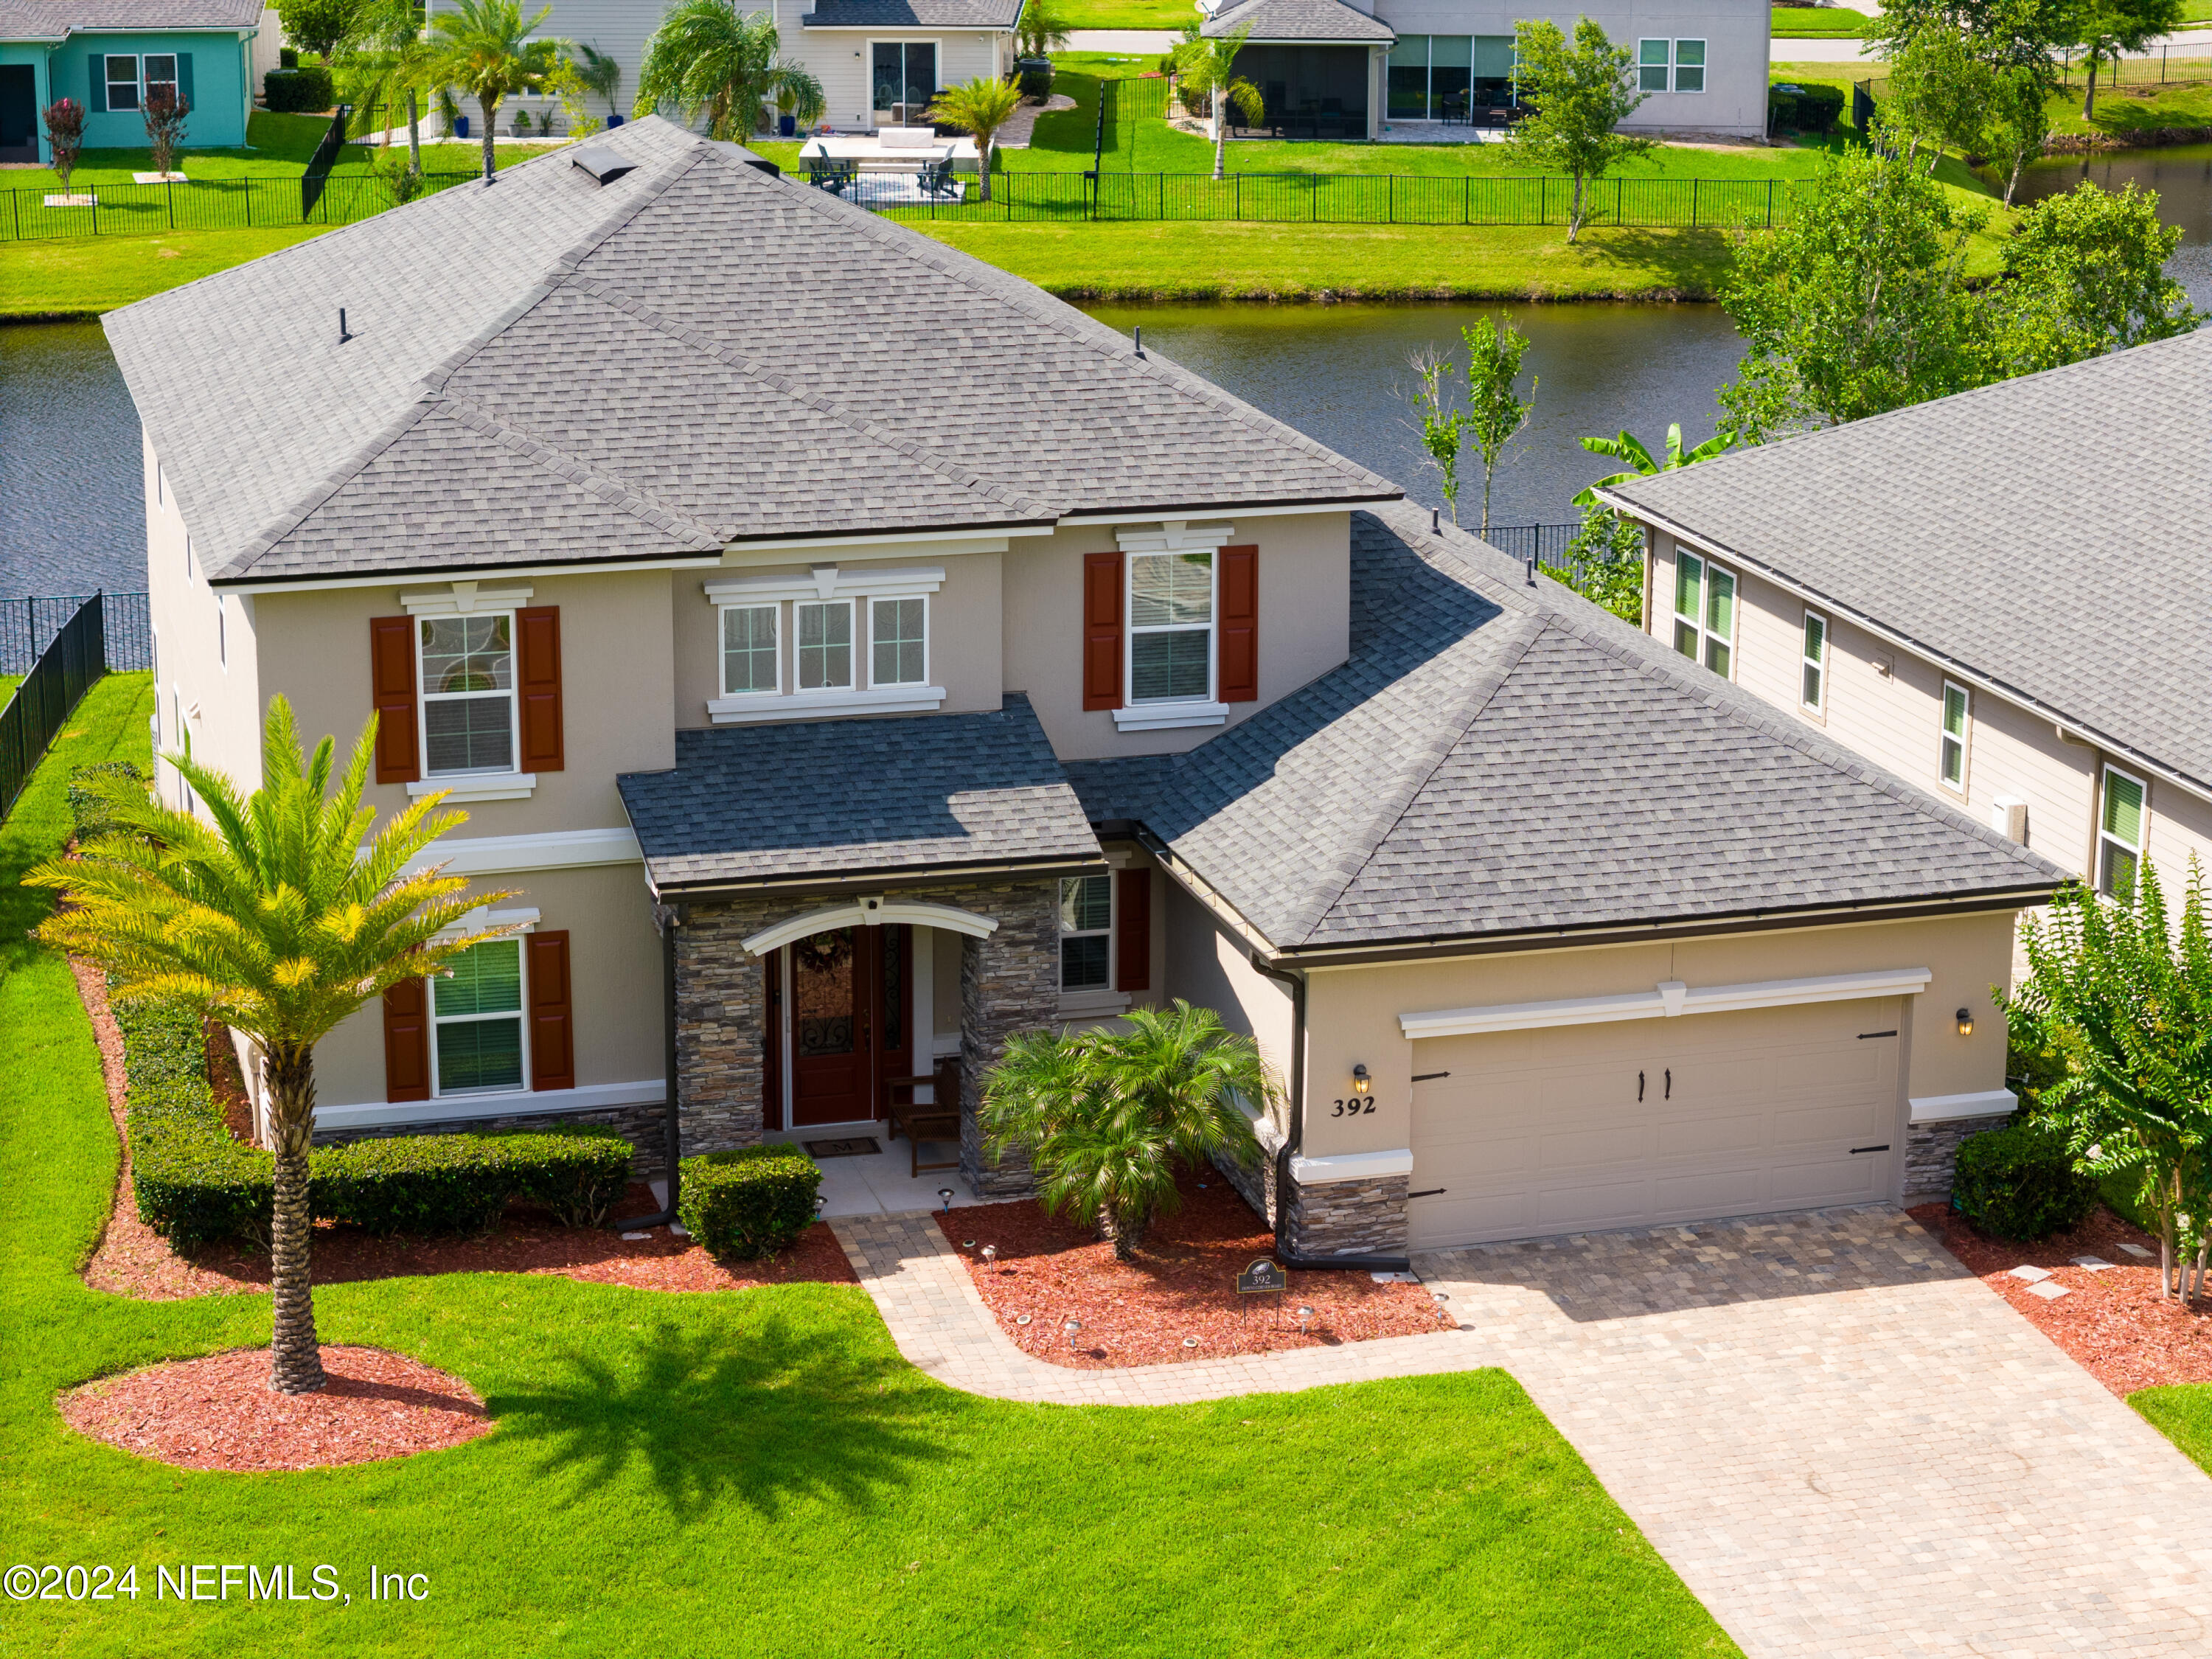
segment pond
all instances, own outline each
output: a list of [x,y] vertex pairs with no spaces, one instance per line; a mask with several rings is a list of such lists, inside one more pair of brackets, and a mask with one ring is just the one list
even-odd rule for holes
[[0,326],[0,598],[144,589],[145,526],[138,423],[134,406],[98,323]]
[[2160,218],[2184,231],[2183,241],[2168,265],[2169,272],[2185,285],[2191,301],[2199,310],[2212,310],[2212,144],[2165,149],[2110,151],[2078,156],[2049,158],[2025,170],[2015,201],[2021,204],[2065,192],[2086,179],[2106,189],[2118,191],[2130,183],[2158,194]]

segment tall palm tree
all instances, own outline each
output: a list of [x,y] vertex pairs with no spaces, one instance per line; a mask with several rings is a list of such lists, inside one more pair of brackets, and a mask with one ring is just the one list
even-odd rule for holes
[[767,105],[787,94],[798,124],[809,126],[820,119],[828,105],[821,84],[810,70],[780,57],[780,36],[769,13],[739,14],[732,0],[676,0],[647,43],[633,112],[641,118],[666,105],[679,109],[687,123],[696,123],[704,112],[709,137],[741,142],[763,124]]
[[535,31],[551,14],[551,6],[543,6],[526,21],[519,0],[455,0],[457,9],[433,16],[426,73],[434,83],[454,86],[477,100],[483,118],[483,160],[487,180],[495,171],[494,137],[497,109],[506,95],[543,91],[571,43],[556,37],[535,38]]
[[350,19],[347,34],[337,44],[335,62],[356,96],[373,105],[386,102],[404,89],[408,113],[409,168],[418,176],[422,173],[419,100],[432,51],[424,33],[425,9],[422,0],[367,0]]
[[1235,60],[1251,33],[1251,25],[1244,25],[1223,38],[1185,38],[1171,56],[1186,95],[1206,96],[1211,103],[1214,156],[1212,178],[1219,180],[1224,175],[1227,106],[1232,105],[1255,125],[1264,117],[1264,97],[1251,82],[1234,73]]
[[1066,1208],[1083,1224],[1095,1224],[1123,1261],[1132,1260],[1154,1217],[1177,1207],[1177,1167],[1195,1168],[1220,1154],[1246,1163],[1259,1156],[1258,1142],[1241,1102],[1263,1105],[1276,1096],[1276,1086],[1253,1040],[1228,1031],[1217,1012],[1176,1000],[1170,1012],[1134,1007],[1116,1029],[1017,1034],[986,1082],[981,1118],[986,1148],[995,1158],[1013,1149],[1026,1153],[1039,1177],[1039,1197],[1048,1214]]
[[930,119],[958,128],[974,136],[979,155],[980,200],[990,200],[993,138],[1018,107],[1021,95],[1018,86],[1011,82],[984,76],[940,91],[928,112]]
[[70,858],[46,861],[25,882],[62,890],[68,905],[37,930],[41,940],[105,966],[122,996],[183,1000],[246,1035],[264,1059],[273,1101],[274,1164],[272,1389],[286,1394],[313,1392],[324,1385],[313,1306],[307,1166],[314,1112],[314,1045],[343,1019],[397,983],[437,972],[464,951],[507,929],[459,930],[466,915],[508,894],[463,894],[464,878],[409,866],[465,812],[436,812],[442,792],[411,803],[370,836],[375,811],[360,804],[374,751],[374,715],[332,793],[333,739],[325,736],[305,764],[292,711],[283,696],[271,699],[264,735],[261,787],[245,796],[229,777],[178,753],[167,756],[212,820],[167,808],[131,779],[105,784],[115,829]]

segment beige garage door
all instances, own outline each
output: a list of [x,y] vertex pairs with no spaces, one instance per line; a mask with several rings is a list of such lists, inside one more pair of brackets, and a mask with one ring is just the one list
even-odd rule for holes
[[1415,1249],[1887,1200],[1898,1158],[1899,999],[1893,998],[1420,1041],[1414,1044],[1410,1238]]

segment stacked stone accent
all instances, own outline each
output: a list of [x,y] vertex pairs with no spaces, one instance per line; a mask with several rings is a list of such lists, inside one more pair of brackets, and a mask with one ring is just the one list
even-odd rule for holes
[[1293,1183],[1289,1197],[1287,1241],[1290,1252],[1300,1257],[1320,1258],[1346,1254],[1403,1257],[1408,1249],[1407,1198],[1409,1176],[1399,1175],[1319,1183]]
[[1025,1157],[1012,1152],[994,1164],[984,1152],[977,1115],[985,1076],[1003,1055],[1007,1037],[1018,1031],[1050,1028],[1058,1023],[1060,951],[1057,884],[997,884],[943,900],[996,918],[1000,926],[987,938],[964,938],[962,962],[961,1173],[975,1197],[1015,1198],[1033,1191],[1035,1178]]
[[1254,1126],[1261,1149],[1259,1156],[1248,1164],[1224,1157],[1216,1157],[1214,1164],[1256,1215],[1271,1228],[1275,1224],[1278,1156],[1284,1137],[1270,1119],[1262,1116]]
[[1907,1136],[1904,1189],[1907,1204],[1951,1197],[1958,1149],[1969,1137],[2002,1127],[2011,1120],[2008,1114],[1948,1120],[1909,1127]]
[[361,1140],[412,1136],[515,1131],[545,1133],[568,1127],[612,1128],[633,1146],[632,1176],[640,1181],[665,1176],[664,1107],[659,1102],[580,1112],[514,1115],[451,1122],[405,1124],[345,1128],[316,1132],[312,1143],[318,1147],[350,1144]]

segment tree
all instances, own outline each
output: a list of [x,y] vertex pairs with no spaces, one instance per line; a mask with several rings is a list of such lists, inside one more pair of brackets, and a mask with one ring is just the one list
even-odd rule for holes
[[1883,118],[1906,139],[1905,159],[1915,161],[1923,144],[1928,146],[1927,168],[1932,173],[1947,147],[1966,151],[1974,147],[1984,127],[1993,95],[1996,70],[1973,51],[1967,39],[1943,23],[1930,21],[1899,45],[1890,62],[1889,95],[1882,109]]
[[494,176],[495,117],[501,102],[509,94],[541,92],[556,71],[560,56],[569,44],[555,37],[533,38],[536,29],[551,15],[551,6],[543,6],[526,21],[519,0],[455,0],[456,11],[438,13],[431,19],[431,40],[423,72],[433,82],[454,86],[477,101],[483,121],[483,163],[486,179]]
[[2003,279],[1985,297],[1989,324],[1980,333],[1992,353],[1990,379],[2032,373],[2192,331],[2205,315],[2191,308],[2185,289],[2164,269],[2183,234],[2158,220],[2156,194],[2139,191],[2132,182],[2116,193],[2084,180],[2071,191],[2036,203],[2025,210],[2005,250]]
[[362,0],[276,0],[276,6],[286,42],[320,58],[327,58],[339,43],[353,31],[355,14]]
[[1687,452],[1683,449],[1680,425],[1668,426],[1662,461],[1654,457],[1644,443],[1624,428],[1616,437],[1585,436],[1579,441],[1585,450],[1628,462],[1627,468],[1593,482],[1572,499],[1583,511],[1582,525],[1569,548],[1570,586],[1624,619],[1642,625],[1644,554],[1642,532],[1634,521],[1603,505],[1595,495],[1597,489],[1705,460],[1726,451],[1735,441],[1728,432],[1719,432]]
[[2116,64],[2123,53],[2142,51],[2152,40],[2176,28],[2183,14],[2182,0],[2081,0],[2071,14],[2074,21],[2068,43],[2081,49],[2087,68],[2082,119],[2094,120],[2097,70],[2100,61]]
[[1431,462],[1440,471],[1443,493],[1454,524],[1457,525],[1458,465],[1468,413],[1445,380],[1456,367],[1448,355],[1426,347],[1411,355],[1408,362],[1419,381],[1410,398],[1421,424],[1423,443]]
[[1586,16],[1577,19],[1571,48],[1557,24],[1546,19],[1516,23],[1516,72],[1522,103],[1537,112],[1509,129],[1508,143],[1529,164],[1567,173],[1573,180],[1567,240],[1574,243],[1588,216],[1589,186],[1613,167],[1652,149],[1655,142],[1623,136],[1614,129],[1645,100],[1632,86],[1631,51],[1614,47],[1601,27]]
[[820,83],[810,70],[780,58],[780,36],[769,13],[738,14],[732,0],[677,0],[647,42],[633,113],[642,117],[666,105],[680,110],[685,121],[695,124],[704,112],[710,137],[741,141],[763,124],[766,107],[787,86],[800,89],[811,125],[827,105]]
[[621,65],[611,55],[602,53],[591,45],[580,42],[575,44],[567,65],[576,86],[605,101],[611,117],[621,113],[616,99],[623,76]]
[[1524,428],[1530,416],[1539,381],[1532,375],[1528,400],[1520,398],[1514,386],[1528,341],[1511,323],[1485,314],[1461,331],[1469,355],[1467,374],[1470,400],[1464,424],[1483,467],[1481,532],[1488,534],[1492,481],[1496,464],[1508,443]]
[[324,1386],[313,1305],[307,1169],[315,1102],[314,1047],[342,1021],[396,984],[438,972],[471,946],[507,930],[461,931],[468,913],[508,894],[463,894],[464,878],[409,867],[465,813],[437,811],[442,791],[410,804],[371,836],[375,811],[360,804],[374,753],[374,715],[332,791],[333,739],[325,737],[305,764],[291,708],[282,696],[271,699],[264,734],[261,787],[244,796],[231,779],[179,753],[166,756],[204,806],[210,821],[165,806],[133,778],[110,778],[97,785],[115,826],[70,858],[47,860],[24,879],[62,893],[65,908],[36,930],[42,941],[104,966],[121,997],[186,1002],[248,1037],[264,1060],[271,1091],[275,1146],[271,1276],[274,1301],[271,1388],[290,1395]]
[[1232,106],[1255,125],[1265,117],[1264,97],[1254,84],[1234,72],[1235,61],[1252,32],[1249,23],[1224,36],[1212,38],[1187,34],[1172,54],[1184,99],[1204,98],[1210,101],[1214,151],[1212,178],[1224,178],[1227,107]]
[[1171,1011],[1132,1007],[1115,1029],[1016,1034],[986,1081],[980,1118],[986,1149],[995,1159],[1015,1149],[1026,1154],[1038,1175],[1039,1201],[1049,1215],[1066,1210],[1112,1243],[1120,1261],[1133,1260],[1153,1218],[1177,1207],[1177,1166],[1197,1169],[1219,1156],[1247,1164],[1261,1152],[1243,1103],[1263,1109],[1278,1093],[1254,1041],[1227,1030],[1217,1012],[1176,1000]]
[[1026,0],[1016,25],[1014,42],[1018,57],[1048,58],[1052,52],[1067,50],[1072,40],[1073,24],[1059,0]]
[[2009,1023],[2029,1041],[2054,1046],[2067,1061],[2064,1079],[2041,1091],[2039,1111],[2061,1124],[2079,1167],[2096,1177],[2126,1176],[2136,1187],[2137,1203],[2154,1217],[2160,1237],[2162,1294],[2186,1293],[2173,1274],[2184,1249],[2194,1249],[2197,1289],[2202,1288],[2212,1191],[2212,936],[2208,936],[2203,873],[2193,857],[2179,928],[2172,929],[2155,868],[2145,861],[2118,900],[2107,899],[2077,884],[2060,890],[2045,921],[2023,918],[2021,936],[2029,969],[2012,995],[1997,997]]
[[63,192],[68,191],[70,178],[82,152],[84,116],[83,106],[65,97],[47,106],[41,114],[48,141],[51,168],[57,173]]
[[1990,156],[2006,179],[2003,201],[2008,209],[2012,206],[2024,167],[2042,156],[2051,132],[2045,74],[2034,69],[2014,66],[1995,70],[1979,148]]
[[929,112],[932,120],[956,127],[974,136],[979,156],[980,200],[990,200],[993,137],[1019,106],[1021,94],[1014,83],[981,76],[962,84],[940,91]]
[[1724,429],[1736,441],[1757,443],[1809,425],[1841,423],[1980,384],[1976,301],[1961,280],[1969,241],[1985,216],[1958,209],[1924,171],[1903,158],[1855,152],[1826,159],[1820,178],[1784,226],[1740,234],[1720,299],[1747,343],[1737,382],[1721,390]]
[[406,101],[409,141],[407,170],[416,176],[415,185],[394,187],[419,194],[421,173],[420,94],[427,77],[432,48],[423,35],[425,11],[422,0],[363,0],[353,15],[350,29],[336,47],[336,64],[349,94],[371,104],[389,103],[402,91]]
[[2057,82],[2051,59],[2052,48],[2065,44],[2072,26],[2071,12],[2077,0],[1887,0],[1865,28],[1864,43],[1877,58],[1893,60],[1903,46],[1930,26],[1944,27],[1968,40],[1976,56],[1993,67],[2033,67],[2046,76],[2046,85]]

